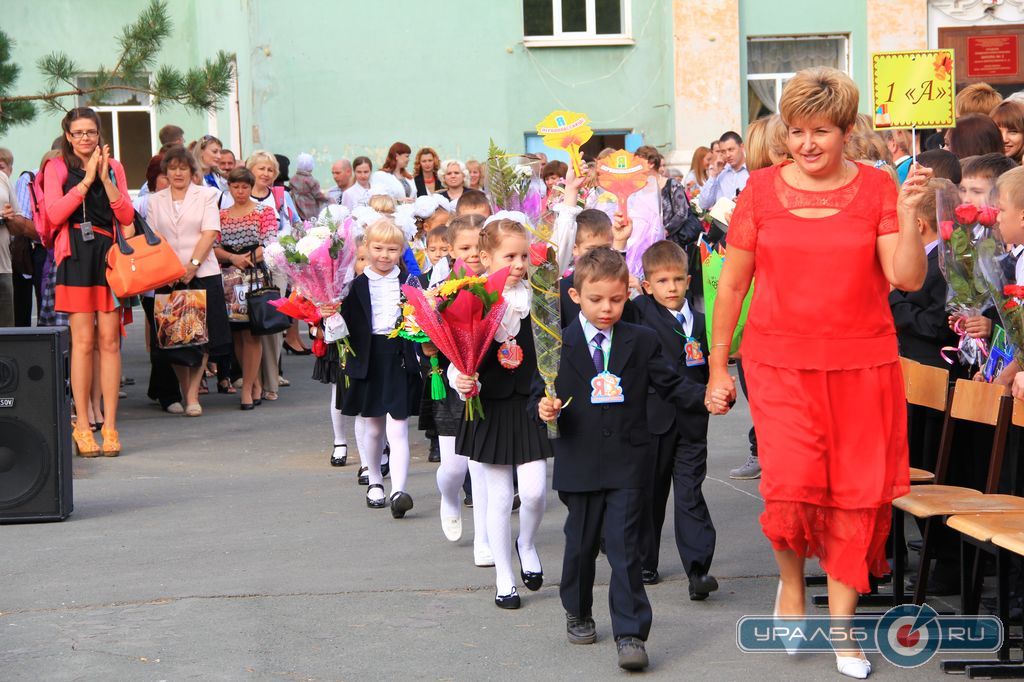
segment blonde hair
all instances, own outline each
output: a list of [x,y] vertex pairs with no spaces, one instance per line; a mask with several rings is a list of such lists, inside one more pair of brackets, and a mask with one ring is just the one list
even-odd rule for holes
[[379,213],[390,216],[396,212],[396,205],[394,199],[388,195],[380,194],[382,195],[377,195],[371,196],[368,202],[368,206]]
[[856,85],[848,75],[836,69],[828,67],[814,67],[797,72],[785,86],[779,104],[779,112],[783,121],[788,125],[801,121],[822,117],[843,130],[847,129],[856,122],[859,99],[859,91]]
[[518,235],[528,240],[529,236],[527,231],[523,225],[513,220],[507,219],[493,220],[483,228],[480,233],[480,250],[492,253],[498,248],[505,237],[513,235]]
[[1009,203],[1016,208],[1024,208],[1024,167],[1018,167],[1007,171],[997,178],[995,185],[1001,199]]
[[786,129],[778,115],[759,118],[750,124],[747,129],[745,144],[745,154],[746,164],[749,170],[753,171],[773,165],[772,154],[785,157],[787,153],[786,142]]
[[[473,159],[467,160],[465,165],[467,170],[466,177],[466,183],[469,188],[478,189],[485,185],[485,179],[486,169],[480,161]],[[474,169],[479,170],[479,179],[477,187],[471,187],[468,173]]]
[[395,244],[406,246],[405,233],[389,218],[383,218],[368,226],[364,232],[365,242],[368,245],[373,242],[390,244]]
[[968,85],[955,95],[955,114],[957,118],[973,113],[989,115],[992,110],[1003,101],[1002,96],[989,84],[982,82]]
[[259,163],[265,163],[270,164],[276,174],[280,174],[280,166],[273,154],[265,150],[258,150],[251,153],[247,158],[245,162],[245,167],[251,170]]

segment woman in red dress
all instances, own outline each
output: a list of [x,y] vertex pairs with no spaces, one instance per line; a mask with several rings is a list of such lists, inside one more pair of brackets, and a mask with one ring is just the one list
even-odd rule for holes
[[[788,83],[779,104],[787,128],[787,148],[794,161],[753,172],[739,199],[728,232],[728,251],[715,306],[708,392],[721,388],[735,392],[727,371],[729,344],[741,306],[753,278],[757,278],[741,349],[762,466],[760,491],[766,503],[760,524],[774,548],[780,574],[775,613],[798,617],[804,614],[804,560],[817,555],[827,575],[831,615],[846,618],[855,612],[859,592],[869,592],[869,573],[879,576],[888,571],[884,550],[891,519],[891,501],[909,491],[905,398],[893,321],[887,300],[890,285],[908,292],[920,288],[926,272],[924,245],[913,221],[914,209],[923,195],[931,171],[914,167],[897,204],[897,187],[885,172],[844,158],[844,144],[854,129],[859,97],[855,84],[842,72],[822,67],[800,72]],[[871,666],[860,650],[836,650],[838,668],[844,675],[864,679]]]
[[120,222],[125,237],[134,236],[134,210],[129,196],[123,167],[111,157],[109,147],[103,143],[100,119],[91,108],[74,108],[62,120],[63,138],[61,156],[46,164],[44,172],[44,192],[48,219],[56,228],[54,255],[56,266],[55,311],[68,313],[71,336],[71,383],[77,419],[73,435],[79,455],[89,457],[102,453],[88,427],[89,400],[92,392],[94,349],[99,349],[99,375],[103,402],[102,455],[117,456],[121,448],[116,422],[121,368],[120,343],[120,303],[113,295],[106,280],[106,256],[114,241],[114,221]]

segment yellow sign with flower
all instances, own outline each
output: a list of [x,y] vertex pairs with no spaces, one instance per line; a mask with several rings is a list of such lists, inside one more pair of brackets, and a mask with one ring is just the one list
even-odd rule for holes
[[953,49],[873,53],[872,58],[873,120],[875,129],[914,128],[942,128],[955,126],[955,78]]
[[589,118],[585,114],[563,110],[555,110],[536,125],[536,129],[546,145],[552,148],[565,150],[569,155],[577,178],[582,174],[578,159],[580,147],[592,138],[593,132],[589,125]]

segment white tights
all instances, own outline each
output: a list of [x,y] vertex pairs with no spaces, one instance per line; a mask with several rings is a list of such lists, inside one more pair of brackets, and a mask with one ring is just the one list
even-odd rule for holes
[[461,517],[459,494],[468,471],[470,475],[473,501],[474,533],[474,550],[488,549],[486,522],[488,496],[481,464],[472,461],[467,457],[455,453],[455,436],[438,436],[441,461],[436,474],[438,488],[441,495],[441,515],[446,518]]
[[[514,494],[512,466],[487,464],[480,464],[484,474],[487,492],[487,535],[495,565],[497,595],[509,595],[515,585],[512,557],[511,534],[511,516]],[[547,479],[545,458],[517,466],[520,501],[520,531],[517,543],[523,570],[530,572],[542,572],[542,566],[534,542],[545,510]],[[474,493],[474,508],[478,504]]]
[[405,490],[410,462],[408,439],[408,423],[406,419],[398,420],[389,415],[380,417],[364,417],[364,433],[360,449],[360,458],[362,465],[368,467],[369,484],[383,484],[383,478],[380,470],[385,434],[391,449],[390,458],[390,472],[392,484],[392,494]]

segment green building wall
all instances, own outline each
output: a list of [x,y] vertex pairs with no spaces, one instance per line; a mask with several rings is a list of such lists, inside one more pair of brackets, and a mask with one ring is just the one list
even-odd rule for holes
[[[589,114],[594,129],[641,132],[645,142],[668,149],[676,137],[671,113],[673,66],[670,0],[632,0],[633,46],[525,48],[522,43],[522,3],[517,0],[447,0],[435,4],[412,0],[392,0],[283,3],[272,0],[170,0],[174,34],[164,47],[158,60],[185,69],[223,50],[237,54],[240,128],[243,154],[262,147],[294,158],[300,151],[312,152],[319,162],[315,174],[326,183],[332,160],[364,154],[379,164],[391,143],[400,139],[414,148],[431,145],[444,157],[483,159],[489,137],[513,151],[524,148],[524,136],[552,109],[565,108]],[[23,69],[16,89],[19,94],[43,90],[44,84],[35,63],[54,48],[65,51],[85,70],[115,61],[118,49],[114,36],[146,6],[146,0],[93,0],[84,12],[64,0],[17,1],[7,9],[4,29],[17,41],[16,56]],[[12,128],[0,144],[14,150],[17,170],[33,167],[59,131],[59,115],[42,111],[33,124]],[[156,128],[171,122],[182,126],[190,140],[208,132],[207,117],[172,105],[156,111]],[[217,116],[218,135],[229,145],[229,114],[225,108]]]

